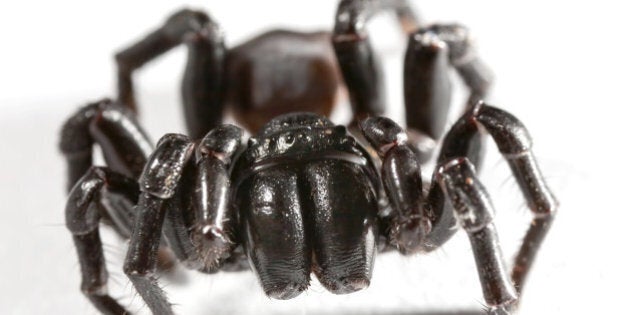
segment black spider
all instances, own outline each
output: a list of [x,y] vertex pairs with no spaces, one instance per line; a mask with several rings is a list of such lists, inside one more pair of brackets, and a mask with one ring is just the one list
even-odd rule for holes
[[[158,315],[173,312],[155,277],[159,254],[170,250],[186,267],[208,273],[248,269],[248,263],[257,274],[266,294],[276,299],[292,299],[308,287],[311,270],[328,290],[341,295],[368,287],[376,251],[396,249],[405,255],[432,251],[446,242],[461,227],[469,234],[485,299],[492,312],[509,312],[516,307],[520,291],[538,249],[554,217],[557,203],[542,178],[531,151],[531,141],[525,128],[513,115],[481,103],[490,82],[488,72],[471,49],[466,29],[457,25],[440,25],[421,28],[406,1],[372,1],[350,0],[339,3],[334,33],[305,34],[281,31],[267,33],[231,50],[225,50],[218,26],[204,13],[187,10],[177,12],[160,28],[118,55],[120,101],[101,101],[82,108],[64,124],[60,146],[68,161],[70,194],[66,209],[67,223],[78,251],[85,294],[102,313],[129,313],[107,293],[107,275],[99,233],[99,222],[108,223],[131,241],[123,269],[151,310]],[[190,46],[183,90],[187,122],[191,137],[169,133],[159,141],[155,150],[135,118],[131,71],[183,41]],[[480,129],[485,129],[494,139],[511,168],[534,216],[510,275],[506,269],[492,220],[493,210],[488,194],[474,173],[481,152]],[[392,9],[410,35],[405,62],[405,92],[408,133],[395,122],[379,116],[383,110],[380,70],[363,27],[373,14]],[[451,94],[447,72],[452,65],[471,89],[470,106],[445,136],[432,181],[424,185],[419,168],[432,152],[426,145],[441,139]],[[356,117],[349,130],[327,120],[340,81],[329,38],[332,42]],[[240,127],[220,124],[227,104],[231,104],[237,120],[256,134],[243,146]],[[100,145],[108,167],[92,167],[92,145]],[[291,113],[298,109],[318,113]]]

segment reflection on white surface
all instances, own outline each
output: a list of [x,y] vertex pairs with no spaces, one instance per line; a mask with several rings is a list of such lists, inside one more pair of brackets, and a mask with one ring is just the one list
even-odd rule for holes
[[[623,110],[628,102],[624,87],[628,70],[628,49],[615,32],[629,28],[622,10],[598,1],[596,9],[587,3],[564,3],[536,1],[515,4],[502,1],[449,1],[417,2],[426,20],[458,21],[469,26],[478,39],[480,54],[495,71],[497,80],[492,102],[516,114],[530,129],[541,168],[560,202],[559,214],[539,256],[525,293],[522,314],[556,314],[609,313],[626,308],[622,294],[628,281],[628,259],[620,245],[627,237],[628,215],[625,188],[628,168],[617,166],[619,157],[628,156],[620,136],[629,134]],[[177,6],[166,2],[138,3],[99,3],[57,1],[53,2],[0,4],[0,31],[6,45],[0,59],[0,110],[1,175],[0,190],[0,273],[0,314],[96,314],[79,290],[80,278],[76,255],[64,222],[64,163],[56,148],[61,122],[81,104],[113,93],[112,52],[132,41],[162,21]],[[391,254],[378,257],[370,289],[347,296],[333,296],[318,285],[292,301],[276,301],[265,298],[252,273],[205,276],[178,268],[174,276],[163,275],[164,284],[180,314],[234,313],[243,314],[279,313],[294,314],[335,313],[347,309],[381,312],[388,310],[478,308],[483,302],[472,255],[465,233],[460,233],[442,249],[427,256],[403,257]],[[230,46],[268,24],[330,27],[336,1],[304,3],[275,1],[241,2],[197,1],[199,7],[209,9],[224,27]],[[178,92],[184,54],[180,48],[137,73],[142,122],[154,140],[166,132],[183,131]],[[480,176],[492,196],[497,211],[496,222],[506,259],[512,256],[530,217],[508,168],[492,148]],[[111,294],[124,300],[136,312],[148,312],[121,270],[125,243],[109,235],[105,249],[111,268]],[[397,40],[386,33],[376,34],[387,55],[388,87],[392,117],[401,117],[402,88],[396,50]],[[388,19],[376,23],[387,30]],[[183,275],[186,281],[175,279]]]

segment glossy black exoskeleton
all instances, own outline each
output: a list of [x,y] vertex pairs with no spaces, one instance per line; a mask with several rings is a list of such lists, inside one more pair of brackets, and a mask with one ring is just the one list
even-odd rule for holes
[[[430,252],[443,245],[461,227],[469,236],[488,310],[499,315],[515,309],[526,277],[555,214],[557,203],[546,185],[532,153],[532,144],[524,125],[511,114],[483,103],[491,81],[488,70],[475,54],[466,29],[458,25],[421,26],[406,0],[341,0],[332,32],[302,33],[286,31],[269,32],[230,50],[225,48],[219,26],[202,11],[182,10],[172,15],[163,26],[117,55],[119,94],[118,101],[103,100],[79,109],[63,126],[60,147],[68,162],[68,199],[65,218],[77,249],[82,275],[81,289],[96,308],[109,315],[130,313],[107,292],[108,275],[99,232],[99,222],[107,223],[130,242],[123,270],[154,314],[173,314],[172,307],[157,281],[158,261],[167,261],[170,253],[188,268],[208,273],[254,269],[267,296],[279,299],[291,299],[307,289],[312,272],[328,291],[338,294],[351,293],[369,286],[376,251],[396,250],[405,255]],[[148,61],[184,41],[190,47],[182,91],[189,135],[167,134],[154,146],[136,120],[131,73]],[[481,162],[481,130],[488,131],[509,164],[534,217],[509,273],[504,261],[493,222],[493,209],[490,197],[476,175],[475,167]],[[371,47],[364,22],[382,11],[393,11],[410,38],[405,58],[405,90],[406,130],[382,114],[384,106],[379,62]],[[455,69],[471,92],[465,113],[443,136],[451,96],[448,70]],[[355,114],[349,128],[333,124],[327,117],[343,78]],[[442,142],[435,171],[423,181],[421,168],[438,141]],[[220,123],[229,104],[238,123],[254,134],[244,145],[242,128]],[[107,166],[99,167],[93,165],[93,145],[100,146]]]

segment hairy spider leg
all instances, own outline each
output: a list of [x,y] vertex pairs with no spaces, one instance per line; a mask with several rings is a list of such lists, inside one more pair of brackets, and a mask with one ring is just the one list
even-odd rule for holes
[[111,218],[118,232],[128,237],[131,230],[133,217],[132,210],[138,199],[139,189],[135,180],[105,168],[97,167],[91,167],[70,192],[65,210],[67,228],[71,231],[78,256],[82,277],[81,290],[97,309],[106,314],[127,314],[126,310],[107,292],[108,273],[106,269],[104,254],[99,232],[99,222],[104,217]]
[[[108,167],[104,169],[135,181],[141,172],[152,149],[150,142],[142,129],[138,125],[132,112],[120,105],[106,99],[85,106],[79,110],[67,120],[62,129],[60,148],[66,159],[68,172],[67,177],[67,188],[69,192],[93,167],[93,144],[98,144],[101,148]],[[133,213],[130,206],[119,205],[117,200],[104,200],[115,209],[101,214],[106,222],[110,224],[122,237],[129,238]]]
[[159,286],[157,280],[156,273],[157,255],[165,217],[168,206],[168,200],[174,195],[185,165],[193,153],[194,145],[184,135],[168,134],[160,139],[156,149],[151,156],[139,180],[141,193],[136,208],[136,217],[123,269],[140,295],[154,314],[174,314],[165,294]]
[[[206,135],[197,146],[186,136],[177,134],[168,134],[161,138],[156,149],[150,157],[139,179],[141,193],[136,209],[136,216],[129,247],[123,269],[154,314],[172,314],[172,309],[165,294],[160,288],[155,277],[158,247],[162,231],[173,251],[186,267],[204,272],[215,272],[226,263],[229,270],[242,270],[242,260],[230,259],[237,244],[235,232],[237,227],[232,207],[228,204],[230,182],[227,175],[233,158],[239,148],[242,132],[237,126],[221,125]],[[185,172],[189,166],[192,171]],[[191,158],[196,150],[195,159]]]
[[[164,264],[161,246],[167,245],[161,239],[162,232],[173,253],[189,268],[212,273],[222,266],[229,270],[243,270],[243,258],[237,255],[230,256],[236,244],[233,215],[228,206],[229,179],[227,175],[231,160],[240,145],[241,130],[235,126],[223,125],[210,132],[197,146],[197,158],[181,161],[176,158],[188,151],[166,146],[176,139],[184,139],[179,135],[167,135],[160,141],[158,151],[151,156],[152,147],[144,132],[135,119],[135,114],[122,105],[103,100],[84,107],[69,118],[62,129],[61,149],[68,161],[68,184],[72,187],[66,207],[66,220],[75,242],[83,275],[82,290],[100,312],[120,314],[129,313],[106,292],[107,275],[98,227],[100,221],[109,222],[122,237],[130,238],[135,247],[130,252],[144,251],[141,254],[151,254],[150,266],[132,259],[127,273],[138,288],[156,308],[164,306],[151,284],[152,280],[142,276],[149,269],[153,275],[157,263]],[[108,167],[92,167],[92,147],[95,143],[101,147]],[[153,188],[159,189],[156,195],[169,198],[164,201],[152,195],[140,192]],[[175,179],[187,169],[184,185],[177,185]],[[193,185],[200,185],[196,195],[192,191]],[[193,144],[185,138],[185,142],[192,148]],[[147,213],[146,208],[159,208]],[[143,241],[133,239],[143,235]],[[139,187],[137,178],[144,180]],[[167,211],[165,221],[161,212]],[[164,168],[161,173],[154,169]],[[192,213],[196,208],[200,213]]]
[[557,211],[558,203],[545,181],[532,152],[532,140],[525,126],[515,117],[509,113],[497,108],[479,103],[460,119],[468,124],[475,124],[482,127],[489,132],[509,165],[515,178],[534,217],[532,221],[517,255],[511,276],[516,288],[520,292],[537,253],[549,229]]
[[[70,191],[66,207],[66,225],[72,233],[80,264],[82,276],[81,290],[96,308],[105,313],[122,314],[127,311],[107,293],[107,273],[99,231],[99,222],[106,221],[123,237],[130,238],[134,217],[134,206],[137,202],[140,191],[136,180],[143,168],[151,149],[149,141],[129,110],[108,100],[103,100],[83,107],[69,118],[63,126],[60,147],[66,158],[68,165],[68,173],[67,184]],[[108,167],[92,167],[92,146],[97,143],[102,149]]]
[[207,134],[195,147],[195,158],[186,163],[179,183],[173,195],[168,201],[168,208],[163,231],[174,254],[188,268],[207,273],[213,273],[219,270],[234,271],[246,269],[244,254],[234,252],[238,244],[236,217],[234,209],[230,206],[231,198],[230,193],[231,181],[229,171],[241,144],[242,130],[234,125],[221,125]]
[[[402,128],[388,118],[378,117],[365,120],[361,125],[364,135],[377,150],[383,160],[382,179],[395,212],[387,221],[390,242],[404,254],[429,251],[442,245],[455,233],[456,222],[467,231],[472,245],[486,302],[497,311],[516,309],[523,283],[544,238],[549,229],[557,208],[556,200],[545,183],[531,151],[531,142],[528,132],[520,121],[505,111],[478,102],[466,112],[447,134],[427,197],[423,197],[418,156],[413,154],[413,148],[408,142]],[[488,194],[476,176],[473,164],[469,160],[471,152],[476,153],[474,140],[481,127],[488,131],[509,164],[534,216],[517,256],[511,275],[507,272],[492,219],[494,211]]]
[[[519,249],[510,275],[511,281],[520,296],[526,277],[529,272],[540,247],[549,229],[557,211],[558,203],[546,183],[540,171],[532,152],[532,140],[525,126],[515,117],[506,111],[478,102],[454,125],[446,138],[439,162],[443,167],[443,171],[437,171],[448,173],[447,166],[452,162],[456,167],[453,169],[461,174],[450,174],[451,178],[460,178],[463,174],[474,173],[474,168],[461,160],[469,150],[466,139],[470,139],[474,137],[473,133],[482,128],[489,132],[509,165],[515,178],[534,217],[531,222],[524,239]],[[461,184],[453,184],[457,179],[450,183],[446,176],[442,176],[441,182],[454,206],[457,207],[458,199],[466,188]],[[475,194],[485,194],[483,188],[476,178],[463,176],[466,185],[470,182],[467,178],[471,178],[473,184],[468,185],[481,187],[475,189]],[[486,299],[490,305],[497,299],[486,295]],[[478,262],[478,267],[482,273],[484,258]],[[448,141],[456,138],[461,140]]]
[[484,298],[491,311],[509,311],[515,306],[517,299],[517,294],[509,277],[493,220],[494,212],[490,197],[476,175],[472,164],[465,158],[458,158],[449,161],[445,164],[440,165],[437,171],[437,179],[440,183],[452,206],[460,226],[466,231],[470,241],[476,263]]

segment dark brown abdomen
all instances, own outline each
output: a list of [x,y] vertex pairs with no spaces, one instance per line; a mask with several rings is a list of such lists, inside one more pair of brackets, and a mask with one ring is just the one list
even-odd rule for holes
[[303,33],[279,30],[262,34],[234,48],[229,52],[226,67],[227,83],[229,87],[226,99],[238,123],[242,125],[254,133],[274,117],[285,113],[305,111],[330,116],[341,82],[338,66],[331,44],[330,34],[325,32]]

